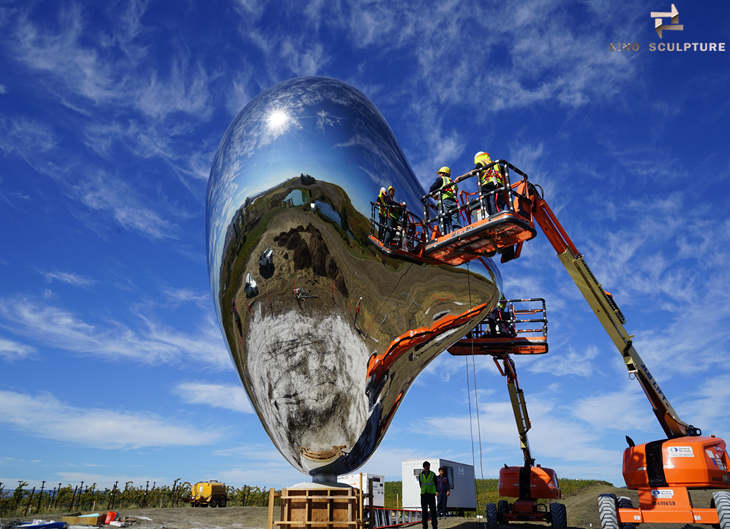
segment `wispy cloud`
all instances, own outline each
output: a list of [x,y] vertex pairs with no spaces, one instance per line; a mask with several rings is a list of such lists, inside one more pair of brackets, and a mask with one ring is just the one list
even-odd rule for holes
[[52,395],[47,393],[32,395],[9,391],[0,391],[0,403],[5,411],[0,418],[1,422],[38,437],[105,449],[114,449],[167,446],[196,446],[213,442],[220,438],[220,434],[206,430],[200,430],[191,426],[175,423],[147,413],[121,412],[115,410],[80,408],[61,402]]
[[0,117],[0,152],[6,155],[16,155],[30,162],[33,155],[45,153],[55,148],[58,142],[56,135],[49,125],[29,118],[21,117],[12,118]]
[[220,408],[243,413],[254,413],[253,408],[241,385],[229,385],[200,382],[186,382],[178,384],[173,391],[185,402],[189,404],[197,404],[211,407]]
[[20,296],[2,299],[0,306],[0,325],[16,334],[26,336],[35,342],[76,353],[114,359],[125,358],[148,364],[173,364],[190,359],[216,369],[225,370],[231,368],[230,359],[219,330],[211,316],[203,317],[202,322],[196,329],[186,332],[171,328],[141,313],[136,314],[142,322],[138,330],[115,322],[90,322],[65,309]]
[[35,352],[35,348],[9,339],[0,338],[0,358],[8,361],[12,361],[27,358]]
[[267,444],[257,443],[251,443],[249,444],[214,450],[213,455],[224,457],[233,457],[245,460],[251,460],[266,461],[281,462],[283,457],[276,449],[272,443]]
[[50,271],[46,272],[42,272],[47,282],[51,283],[54,281],[65,283],[75,286],[79,286],[83,287],[90,286],[96,283],[97,281],[74,273],[57,271]]
[[154,239],[172,237],[173,229],[172,223],[161,216],[159,212],[143,204],[125,182],[101,171],[91,175],[85,180],[79,182],[71,187],[72,194],[86,206],[93,210],[108,211],[117,222],[126,229],[138,231]]
[[170,302],[174,304],[193,303],[202,308],[207,308],[212,306],[212,302],[210,294],[197,292],[191,289],[166,287],[162,291],[164,297]]
[[7,93],[7,89],[4,85],[0,84],[0,95]]

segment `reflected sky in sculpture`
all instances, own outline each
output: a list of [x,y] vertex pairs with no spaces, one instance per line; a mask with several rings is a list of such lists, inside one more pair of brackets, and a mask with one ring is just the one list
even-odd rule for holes
[[292,465],[322,481],[358,468],[376,449],[405,393],[417,374],[438,354],[472,328],[498,300],[500,287],[497,269],[480,274],[458,268],[414,263],[386,257],[368,240],[370,205],[382,185],[394,184],[398,201],[406,200],[410,210],[419,211],[422,192],[386,121],[360,92],[337,80],[321,78],[301,78],[287,81],[258,96],[245,107],[226,132],[216,154],[209,181],[207,211],[208,256],[211,285],[216,307],[234,362],[253,405],[272,441]]

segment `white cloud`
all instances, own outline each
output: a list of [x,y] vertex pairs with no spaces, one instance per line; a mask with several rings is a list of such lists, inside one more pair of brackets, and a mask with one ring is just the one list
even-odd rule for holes
[[174,390],[177,395],[185,402],[189,404],[197,404],[226,409],[243,413],[254,413],[253,408],[241,385],[228,385],[199,382],[185,382],[177,385]]
[[127,183],[108,174],[96,173],[72,186],[72,195],[92,210],[108,211],[117,222],[126,229],[138,231],[154,239],[172,237],[173,225],[154,210],[141,203]]
[[162,292],[166,299],[175,304],[186,303],[193,303],[203,308],[211,307],[212,300],[210,294],[196,292],[191,289],[183,288],[176,288],[169,287],[163,288]]
[[90,286],[96,283],[96,280],[90,279],[70,272],[51,271],[42,273],[49,283],[57,281],[69,284],[75,286]]
[[276,449],[272,443],[265,444],[261,443],[248,443],[244,445],[214,450],[213,455],[224,457],[234,457],[239,459],[248,460],[281,462],[284,458]]
[[142,314],[136,314],[142,321],[141,329],[136,330],[116,322],[100,323],[91,323],[64,309],[45,303],[39,303],[24,297],[3,298],[0,307],[0,326],[11,329],[14,333],[27,336],[34,341],[59,349],[111,359],[127,358],[148,364],[171,363],[185,363],[188,359],[219,370],[229,369],[231,365],[229,356],[218,328],[210,315],[203,317],[199,328],[186,332],[170,328]]
[[0,84],[0,95],[7,93],[7,89],[4,85]]
[[35,352],[35,348],[8,339],[0,338],[0,358],[4,359],[8,361],[12,361],[27,358],[31,356]]
[[583,351],[576,351],[572,346],[568,346],[567,352],[561,351],[557,354],[552,354],[549,363],[539,359],[530,363],[528,369],[532,373],[548,373],[552,375],[560,376],[573,375],[583,377],[588,377],[594,374],[594,365],[599,352],[598,348],[594,346],[589,346]]
[[574,415],[597,430],[614,429],[624,432],[633,431],[647,431],[647,425],[654,426],[654,416],[651,412],[651,408],[637,382],[633,381],[618,391],[608,392],[577,399],[571,405]]
[[107,409],[79,408],[63,403],[50,394],[42,393],[34,396],[10,391],[0,391],[0,404],[5,411],[0,417],[0,422],[4,423],[35,436],[62,442],[67,442],[105,449],[113,449],[170,446],[196,446],[214,442],[220,438],[220,433],[204,430],[199,430],[191,426],[174,423],[151,414],[136,412],[121,412]]
[[58,142],[55,134],[50,126],[33,119],[22,117],[9,118],[0,116],[0,151],[6,155],[17,155],[30,163],[35,155],[48,152],[55,148]]

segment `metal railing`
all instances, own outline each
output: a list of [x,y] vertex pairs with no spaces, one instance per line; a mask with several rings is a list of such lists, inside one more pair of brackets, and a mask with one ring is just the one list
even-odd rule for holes
[[382,529],[396,527],[401,527],[421,523],[422,518],[422,514],[420,510],[400,509],[377,507],[371,507],[370,510],[373,529]]
[[[547,339],[548,323],[546,313],[546,304],[543,298],[508,299],[506,305],[503,309],[495,309],[471,331],[470,338],[485,338],[499,336],[505,337],[536,338],[542,338]],[[541,324],[535,327],[535,323]]]
[[[442,197],[444,193],[440,190],[430,192],[421,197],[424,207],[423,223],[427,232],[433,233],[433,228],[438,226],[439,234],[445,234],[445,221],[447,217],[457,213],[460,219],[467,225],[480,220],[506,212],[517,213],[529,218],[531,202],[525,192],[516,190],[520,183],[527,181],[527,175],[509,162],[502,160],[497,160],[480,169],[474,169],[453,179],[453,183],[458,189],[458,184],[472,178],[476,180],[482,171],[498,171],[502,174],[503,184],[495,189],[485,192],[480,184],[476,181],[476,191],[472,192],[460,191],[456,199],[457,205],[456,210],[445,211]],[[515,173],[523,177],[513,184],[511,173]],[[433,211],[435,215],[429,217],[429,211]],[[495,205],[491,209],[488,204]],[[489,209],[493,211],[490,216]],[[435,206],[431,201],[435,201]]]

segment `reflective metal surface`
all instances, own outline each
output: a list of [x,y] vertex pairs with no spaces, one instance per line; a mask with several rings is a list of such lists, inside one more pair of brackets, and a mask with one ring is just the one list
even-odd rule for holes
[[337,80],[311,77],[286,81],[253,99],[234,120],[223,137],[210,174],[207,202],[207,225],[209,274],[218,315],[242,382],[268,434],[285,458],[296,468],[320,480],[351,471],[362,465],[377,447],[407,389],[419,372],[436,356],[475,326],[495,304],[500,290],[498,272],[407,262],[383,255],[368,239],[370,202],[375,200],[381,186],[395,185],[397,201],[406,201],[410,210],[419,211],[422,191],[384,118],[360,92]]

